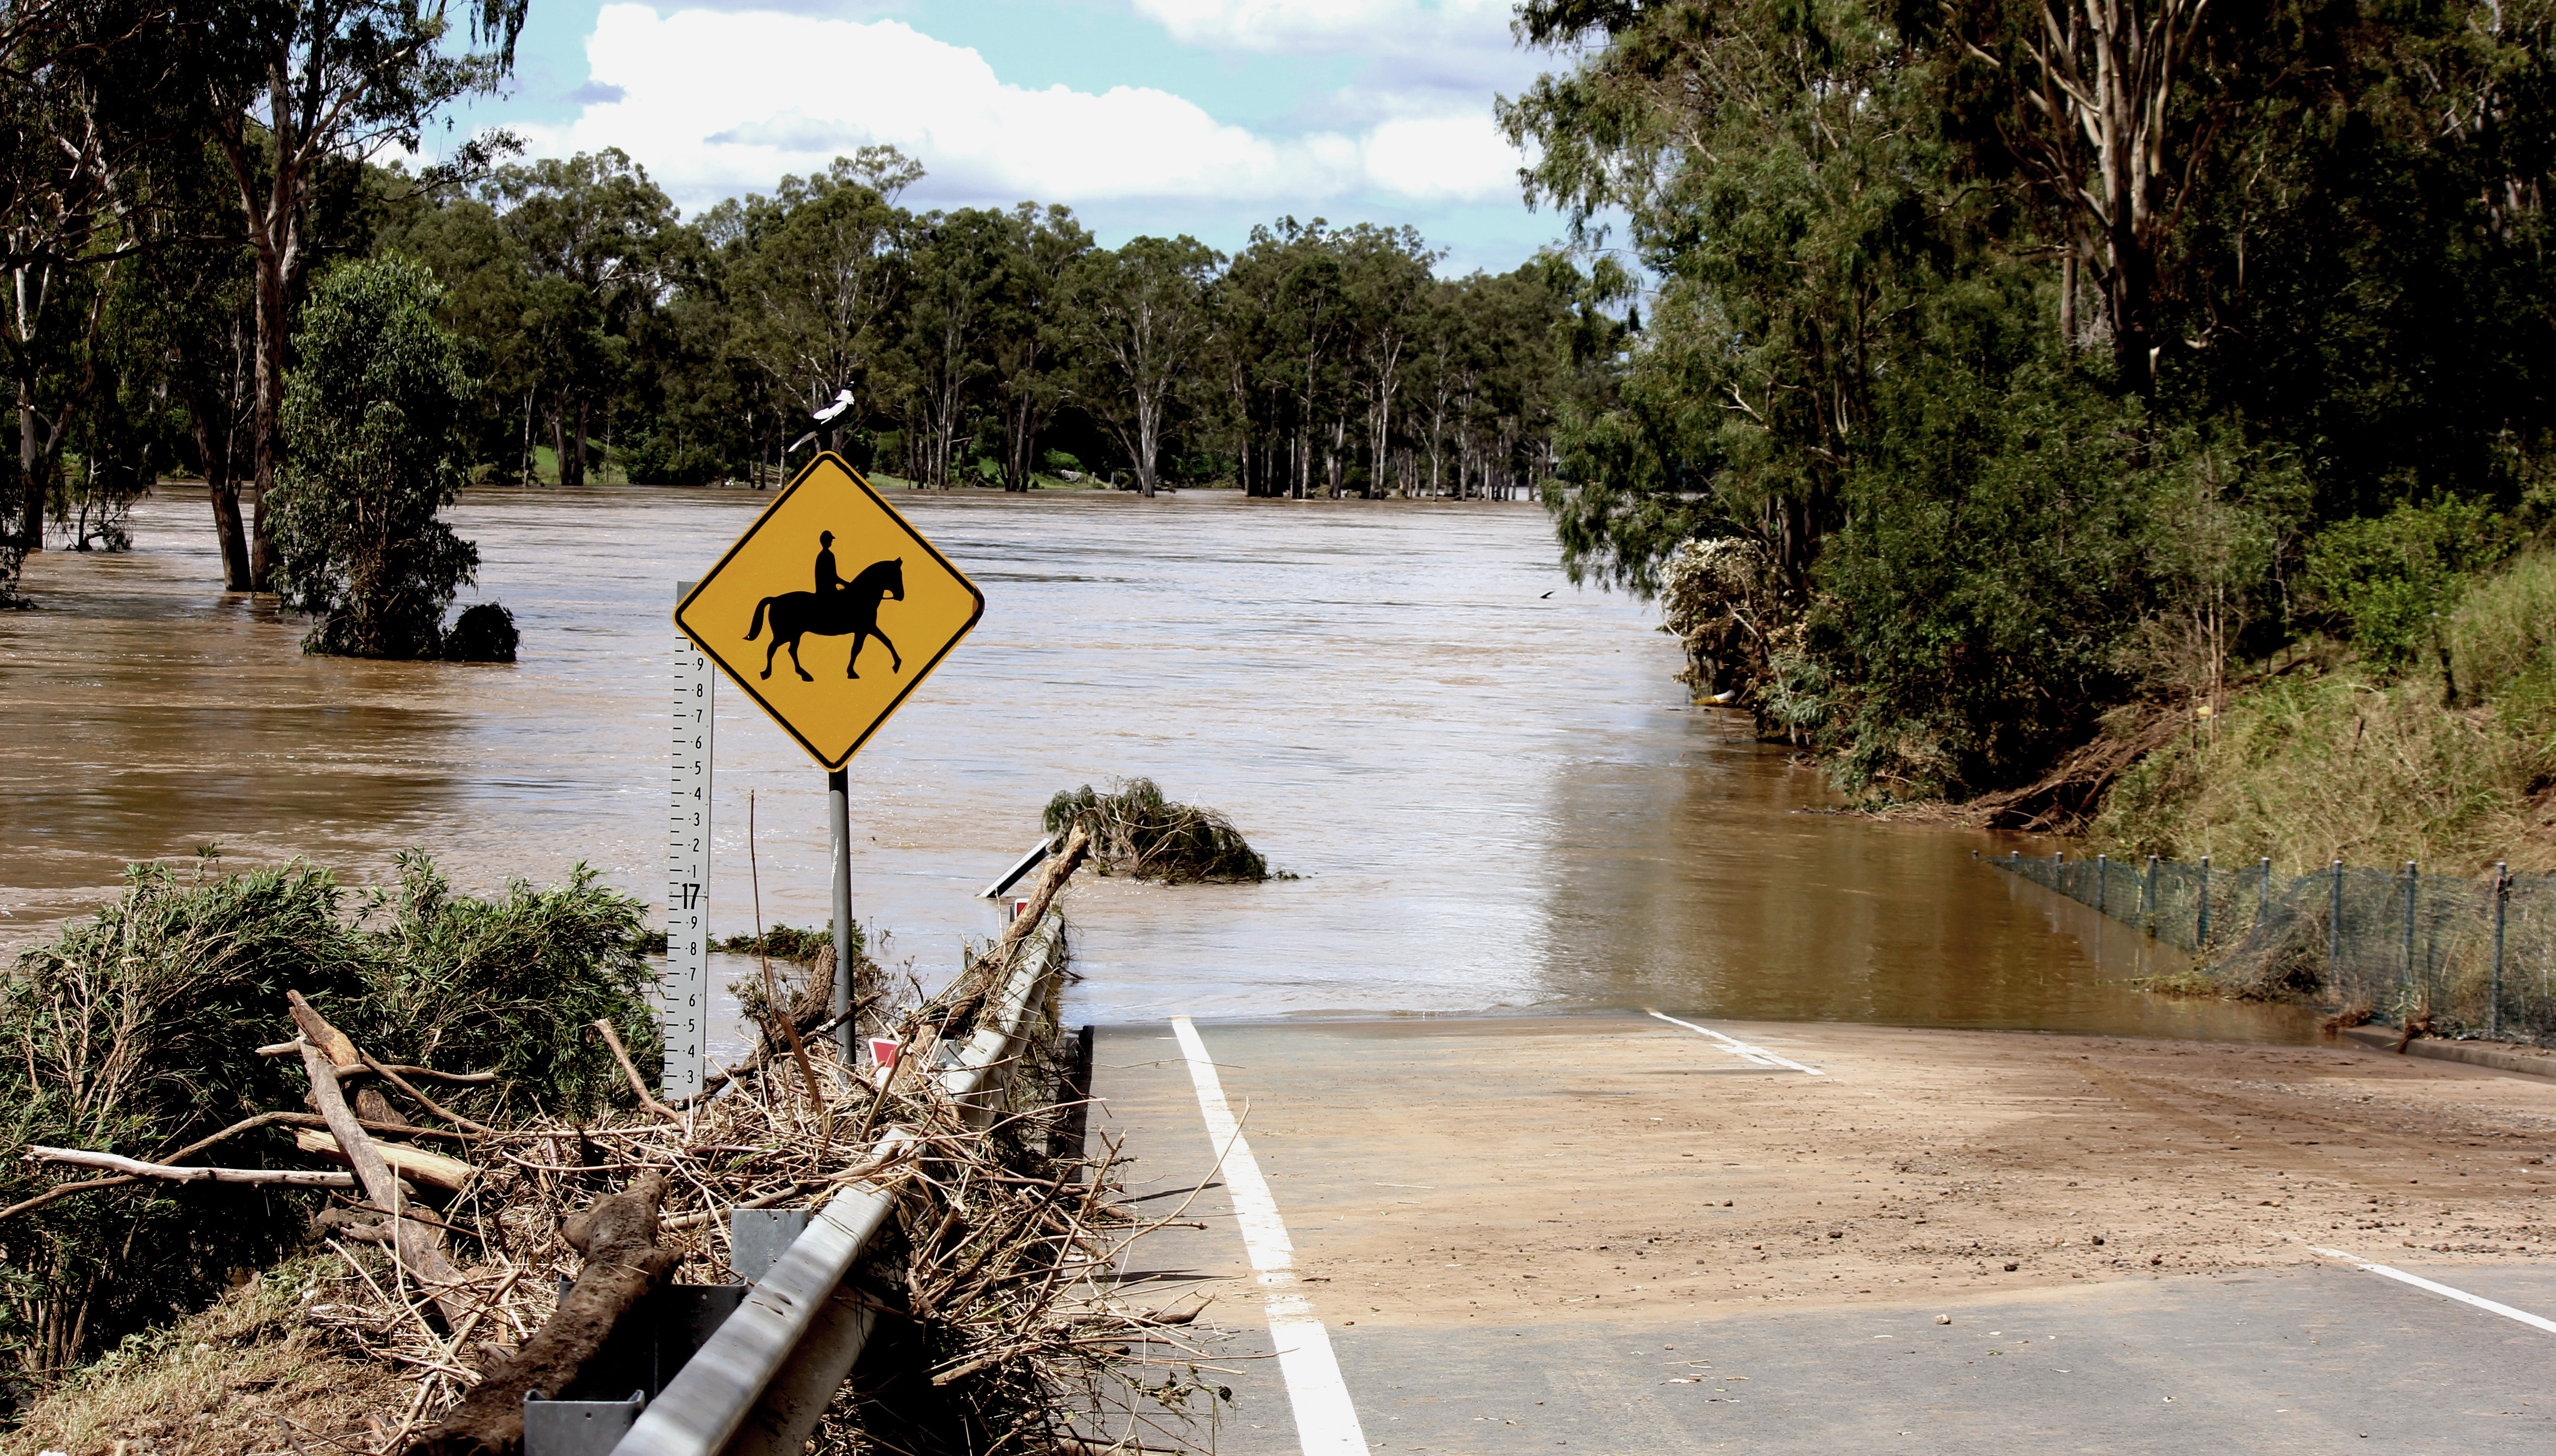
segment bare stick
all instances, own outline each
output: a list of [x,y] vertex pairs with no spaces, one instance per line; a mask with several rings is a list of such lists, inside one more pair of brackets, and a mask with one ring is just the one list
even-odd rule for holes
[[181,1166],[148,1162],[110,1153],[30,1145],[24,1153],[25,1160],[101,1168],[143,1178],[177,1182],[208,1182],[347,1188],[355,1186],[355,1177],[350,1173],[302,1169],[263,1169],[219,1167],[202,1165]]
[[402,1077],[398,1071],[377,1061],[358,1048],[358,1054],[365,1066],[385,1077],[396,1087],[431,1113],[475,1134],[487,1135],[490,1131],[487,1127],[450,1111],[427,1096]]
[[[457,1073],[417,1065],[390,1063],[374,1063],[380,1070],[398,1073],[406,1077],[471,1085],[487,1085],[499,1080],[498,1073],[492,1071]],[[269,1057],[299,1056],[296,1042],[286,1041],[256,1047],[256,1054]],[[358,1067],[341,1068],[341,1076],[358,1074]]]
[[600,1032],[616,1060],[627,1077],[644,1109],[680,1127],[685,1125],[684,1116],[657,1099],[648,1088],[608,1019],[599,1019],[589,1025]]
[[[319,1015],[297,991],[288,991],[287,996],[295,1023],[305,1037],[324,1050],[335,1068],[343,1070],[361,1068],[364,1059],[349,1037]],[[367,1088],[357,1092],[354,1105],[356,1114],[367,1121],[405,1123],[392,1113],[387,1102],[377,1090]]]

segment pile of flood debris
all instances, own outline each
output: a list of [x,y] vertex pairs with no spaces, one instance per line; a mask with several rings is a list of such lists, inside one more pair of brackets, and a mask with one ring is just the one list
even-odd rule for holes
[[[402,1373],[403,1399],[368,1422],[361,1450],[419,1455],[522,1450],[525,1396],[575,1391],[633,1307],[660,1285],[735,1283],[730,1210],[815,1208],[850,1187],[888,1190],[896,1211],[853,1277],[883,1315],[867,1360],[828,1414],[820,1450],[979,1453],[1179,1449],[1192,1444],[1191,1404],[1214,1385],[1180,1316],[1126,1306],[1106,1282],[1124,1245],[1147,1229],[1120,1199],[1111,1148],[1085,1156],[1076,1109],[1050,1037],[1019,1054],[1000,1113],[955,1099],[932,1069],[942,1045],[963,1042],[1012,977],[1025,936],[1083,854],[1079,841],[1042,876],[1029,912],[936,999],[882,1024],[897,1052],[882,1065],[846,1065],[831,1031],[875,1001],[860,997],[842,1019],[827,1015],[831,967],[820,964],[795,996],[768,978],[746,1005],[762,1029],[754,1053],[679,1104],[655,1095],[607,1020],[575,1031],[607,1043],[635,1095],[636,1111],[578,1118],[497,1117],[487,1074],[390,1062],[397,1049],[360,1046],[296,993],[277,1011],[293,1037],[259,1049],[304,1068],[312,1111],[263,1112],[159,1163],[74,1149],[31,1147],[26,1157],[83,1170],[78,1187],[224,1181],[326,1191],[311,1228],[331,1261],[301,1294],[303,1318],[343,1348]],[[243,1131],[285,1125],[315,1167],[218,1167],[192,1160]]]

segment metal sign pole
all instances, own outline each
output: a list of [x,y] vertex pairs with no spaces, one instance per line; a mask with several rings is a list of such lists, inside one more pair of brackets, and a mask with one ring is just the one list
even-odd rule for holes
[[830,1014],[839,1020],[834,1031],[843,1075],[849,1077],[857,1031],[850,1018],[854,950],[850,899],[850,886],[847,770],[835,769],[828,774],[828,815],[832,848],[831,875],[832,939],[836,957]]
[[[707,972],[706,891],[710,859],[712,748],[714,721],[714,677],[709,661],[695,643],[678,633],[672,718],[666,967],[662,984],[663,1093],[669,1100],[690,1097],[701,1091],[704,1078]],[[679,603],[695,584],[681,581],[676,589]]]

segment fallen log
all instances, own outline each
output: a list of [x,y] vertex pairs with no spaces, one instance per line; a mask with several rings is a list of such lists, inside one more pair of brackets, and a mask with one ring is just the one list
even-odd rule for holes
[[[371,1145],[392,1171],[412,1181],[458,1193],[478,1170],[477,1165],[401,1143],[374,1140]],[[329,1132],[302,1130],[293,1134],[296,1147],[306,1153],[350,1165],[352,1160]]]
[[[398,1179],[362,1129],[337,1084],[334,1067],[328,1054],[306,1039],[301,1046],[314,1100],[339,1148],[346,1153],[369,1200],[378,1205],[395,1209],[403,1204]],[[426,1287],[448,1327],[457,1327],[472,1307],[459,1274],[444,1254],[441,1238],[407,1220],[394,1221],[394,1257]],[[305,1006],[295,1006],[296,1020],[320,1020]]]
[[553,1315],[514,1355],[492,1369],[452,1410],[406,1448],[405,1456],[518,1456],[523,1447],[525,1398],[532,1392],[553,1398],[572,1388],[605,1344],[618,1320],[681,1262],[681,1250],[659,1244],[658,1210],[667,1186],[665,1174],[653,1169],[637,1177],[628,1191],[602,1198],[563,1228],[563,1236],[584,1257],[583,1268]]
[[29,1145],[24,1153],[25,1160],[100,1168],[137,1177],[176,1182],[211,1182],[344,1188],[354,1187],[357,1181],[351,1173],[304,1169],[263,1169],[154,1163],[110,1153]]

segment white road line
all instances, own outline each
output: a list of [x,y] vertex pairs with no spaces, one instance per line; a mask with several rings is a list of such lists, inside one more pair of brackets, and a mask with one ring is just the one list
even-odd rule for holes
[[2310,1246],[2313,1252],[2349,1263],[2362,1270],[2435,1293],[2551,1333],[2556,1333],[2556,1321],[2494,1301],[2386,1266],[2372,1263],[2339,1250]]
[[1288,1388],[1303,1451],[1309,1456],[1368,1456],[1368,1446],[1341,1374],[1324,1324],[1298,1286],[1292,1263],[1292,1245],[1273,1198],[1224,1096],[1210,1057],[1190,1018],[1175,1018],[1171,1023],[1187,1061],[1203,1116],[1259,1284],[1265,1292],[1266,1311],[1281,1374]]
[[1734,1039],[1711,1028],[1669,1017],[1654,1010],[1648,1010],[1647,1015],[1717,1039],[1736,1054],[1759,1065],[1778,1065],[1816,1076],[1828,1075],[1819,1069],[1786,1058],[1760,1047]]

